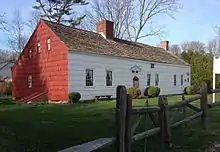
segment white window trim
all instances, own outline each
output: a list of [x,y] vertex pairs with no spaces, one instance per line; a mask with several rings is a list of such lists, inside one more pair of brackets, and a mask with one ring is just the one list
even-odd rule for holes
[[[96,71],[92,68],[86,68],[84,71],[84,76],[85,74],[84,78],[85,88],[94,88],[95,86],[95,80],[94,73]],[[91,86],[86,86],[86,70],[92,70],[93,72],[93,85]]]
[[37,52],[40,53],[41,52],[41,48],[40,41],[38,41],[37,44]]
[[[110,87],[110,88],[114,86],[113,83],[113,70],[107,69],[105,71],[105,85],[106,87]],[[106,80],[107,75],[107,71],[111,71],[112,75],[112,85],[110,86],[107,85],[107,78]]]
[[29,60],[31,60],[33,56],[32,51],[32,49],[29,49],[28,52],[28,56]]
[[33,79],[32,75],[28,75],[27,82],[28,80],[28,87],[29,89],[33,87]]
[[51,49],[51,38],[48,38],[47,41],[47,50],[50,51]]

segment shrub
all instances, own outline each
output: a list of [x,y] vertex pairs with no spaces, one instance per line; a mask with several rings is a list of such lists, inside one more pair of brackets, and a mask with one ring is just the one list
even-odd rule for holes
[[131,98],[137,98],[138,94],[137,95],[138,91],[137,93],[137,88],[133,87],[128,88],[128,92],[127,90],[128,94],[129,94],[133,97]]
[[160,92],[160,88],[158,87],[150,86],[145,89],[145,94],[144,92],[145,96],[151,97],[155,97],[159,96]]
[[69,101],[72,103],[78,103],[81,97],[81,96],[79,92],[73,92],[69,93]]
[[195,90],[196,89],[192,86],[189,86],[184,89],[184,93],[187,95],[191,95],[194,94]]

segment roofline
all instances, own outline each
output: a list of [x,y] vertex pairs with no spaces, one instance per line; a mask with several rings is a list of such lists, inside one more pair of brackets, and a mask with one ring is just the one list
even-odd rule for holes
[[165,64],[172,65],[181,66],[190,67],[190,64],[180,64],[168,63],[164,62],[154,61],[147,60],[134,58],[126,57],[118,56],[114,55],[116,56],[111,55],[99,54],[91,52],[85,51],[76,50],[72,49],[69,49],[69,52],[72,53],[78,53],[89,54],[103,56],[110,57],[121,58],[135,60],[143,61],[148,62],[156,63]]
[[34,30],[29,38],[22,51],[19,55],[17,59],[12,67],[12,72],[14,68],[17,64],[17,63],[21,57],[21,55],[22,55],[24,51],[27,47],[31,39],[35,33],[41,22],[44,22],[42,21],[44,20],[40,19],[37,24]]

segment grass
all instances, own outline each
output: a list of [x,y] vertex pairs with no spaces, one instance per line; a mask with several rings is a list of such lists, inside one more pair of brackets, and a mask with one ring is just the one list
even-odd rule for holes
[[[21,152],[19,151],[32,152],[38,151],[42,152],[55,151],[70,147],[85,142],[99,138],[106,137],[110,137],[114,136],[115,101],[108,102],[102,101],[102,102],[79,104],[64,105],[48,104],[25,105],[13,104],[0,104],[0,151],[3,152]],[[180,152],[192,152],[201,151],[208,147],[214,141],[220,137],[220,108],[216,108],[209,110],[208,123],[208,130],[206,131],[202,130],[200,126],[200,121],[196,120],[187,125],[187,127],[179,127],[173,130],[172,131],[172,138],[174,143],[174,147],[173,151]],[[156,151],[159,143],[157,136],[155,136],[148,139],[148,151]],[[143,141],[133,143],[133,151],[143,151]],[[167,101],[172,102],[180,101],[181,97],[170,97]],[[134,100],[133,105],[144,105],[145,101],[143,100]],[[150,104],[157,104],[157,99],[155,98],[149,101]],[[111,147],[106,149],[100,150],[104,152],[113,151]],[[220,95],[216,95],[218,99],[220,99]],[[1,97],[0,101],[2,101]]]

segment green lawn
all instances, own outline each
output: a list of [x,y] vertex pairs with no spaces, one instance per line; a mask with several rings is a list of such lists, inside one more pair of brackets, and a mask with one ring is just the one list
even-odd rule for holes
[[[33,152],[37,151],[44,152],[55,151],[70,147],[81,143],[103,137],[110,137],[114,136],[115,101],[108,102],[102,101],[100,102],[83,104],[61,105],[52,104],[40,105],[20,105],[16,104],[10,105],[7,101],[5,105],[4,102],[0,102],[0,152]],[[172,131],[172,136],[175,147],[173,151],[182,152],[193,152],[203,150],[209,146],[212,142],[220,137],[220,108],[216,108],[209,110],[208,123],[208,130],[206,131],[201,130],[200,125],[200,121],[196,120],[184,127],[179,127]],[[153,152],[159,146],[157,136],[148,139],[148,150]],[[133,151],[143,151],[142,141],[134,143]],[[134,100],[132,105],[144,105],[145,101],[143,100]],[[181,97],[173,97],[168,99],[171,102],[176,102],[181,100]],[[157,104],[157,99],[155,98],[149,101],[150,104]],[[111,147],[100,151],[113,151]],[[220,94],[216,97],[220,100]]]

